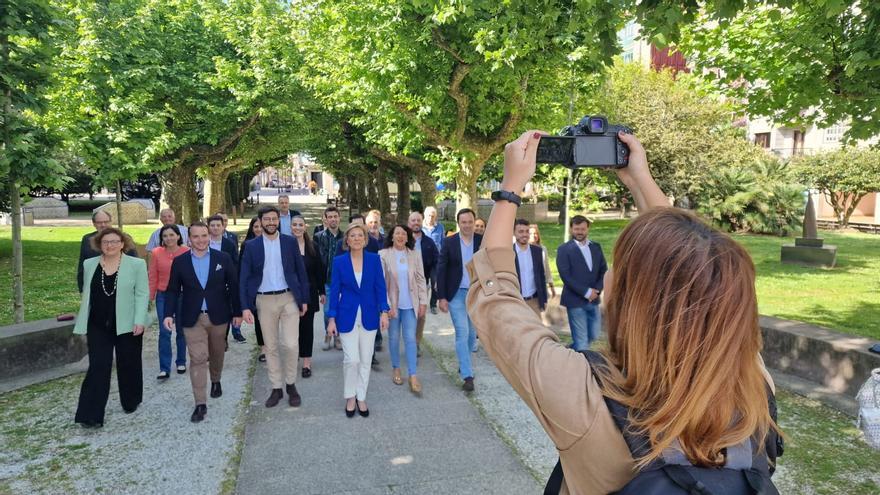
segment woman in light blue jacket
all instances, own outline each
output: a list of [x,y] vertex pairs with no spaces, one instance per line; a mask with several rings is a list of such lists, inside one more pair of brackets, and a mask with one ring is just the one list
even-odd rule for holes
[[75,421],[88,428],[103,427],[106,404],[109,396],[112,363],[115,349],[118,385],[121,404],[126,413],[133,413],[142,401],[143,389],[142,356],[142,340],[147,320],[147,310],[149,302],[149,286],[146,263],[141,259],[122,254],[135,247],[130,236],[115,228],[107,228],[92,237],[93,248],[102,255],[84,260],[84,283],[80,308],[73,333],[87,336],[89,367],[81,388]]

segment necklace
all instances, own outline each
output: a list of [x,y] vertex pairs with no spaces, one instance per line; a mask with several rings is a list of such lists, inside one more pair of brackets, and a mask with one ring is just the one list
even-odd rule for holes
[[[105,284],[105,272],[103,263],[102,262],[101,279],[101,284],[102,290],[107,297],[110,297],[116,294],[118,282],[118,276],[119,264],[117,265],[117,269],[113,281],[113,288],[109,293]],[[121,257],[119,262],[121,265]]]

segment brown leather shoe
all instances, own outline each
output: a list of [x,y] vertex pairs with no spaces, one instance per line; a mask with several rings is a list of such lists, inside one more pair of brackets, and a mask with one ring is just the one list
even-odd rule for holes
[[409,376],[409,385],[412,393],[416,395],[421,396],[422,391],[422,387],[417,377],[418,376]]
[[282,397],[283,397],[283,393],[281,389],[273,389],[270,395],[267,399],[265,403],[265,407],[270,408],[276,406],[279,402]]
[[301,404],[301,397],[296,389],[295,384],[287,384],[286,387],[286,391],[288,395],[288,402],[291,407],[299,407]]
[[471,392],[474,391],[474,378],[472,377],[468,377],[464,379],[464,382],[462,386],[462,389],[467,392]]

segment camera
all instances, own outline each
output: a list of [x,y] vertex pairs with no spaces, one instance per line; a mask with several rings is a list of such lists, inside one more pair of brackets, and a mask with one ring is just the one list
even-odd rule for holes
[[622,125],[610,124],[604,116],[585,116],[576,125],[564,127],[559,136],[541,136],[537,151],[537,163],[560,164],[570,168],[591,167],[601,167],[622,168],[628,166],[629,150],[627,145],[618,139],[618,132],[633,133],[630,128]]

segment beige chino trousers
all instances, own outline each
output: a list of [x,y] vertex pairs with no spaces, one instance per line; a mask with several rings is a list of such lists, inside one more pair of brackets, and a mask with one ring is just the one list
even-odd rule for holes
[[212,383],[220,381],[224,362],[226,343],[226,330],[228,323],[217,325],[212,324],[208,315],[203,313],[198,316],[195,326],[183,329],[190,361],[190,366],[189,370],[195,405],[206,404],[207,400],[207,375],[209,372]]
[[268,376],[273,389],[282,389],[284,384],[295,384],[297,375],[299,352],[299,308],[291,291],[280,294],[258,294],[256,298],[256,307],[264,342]]

